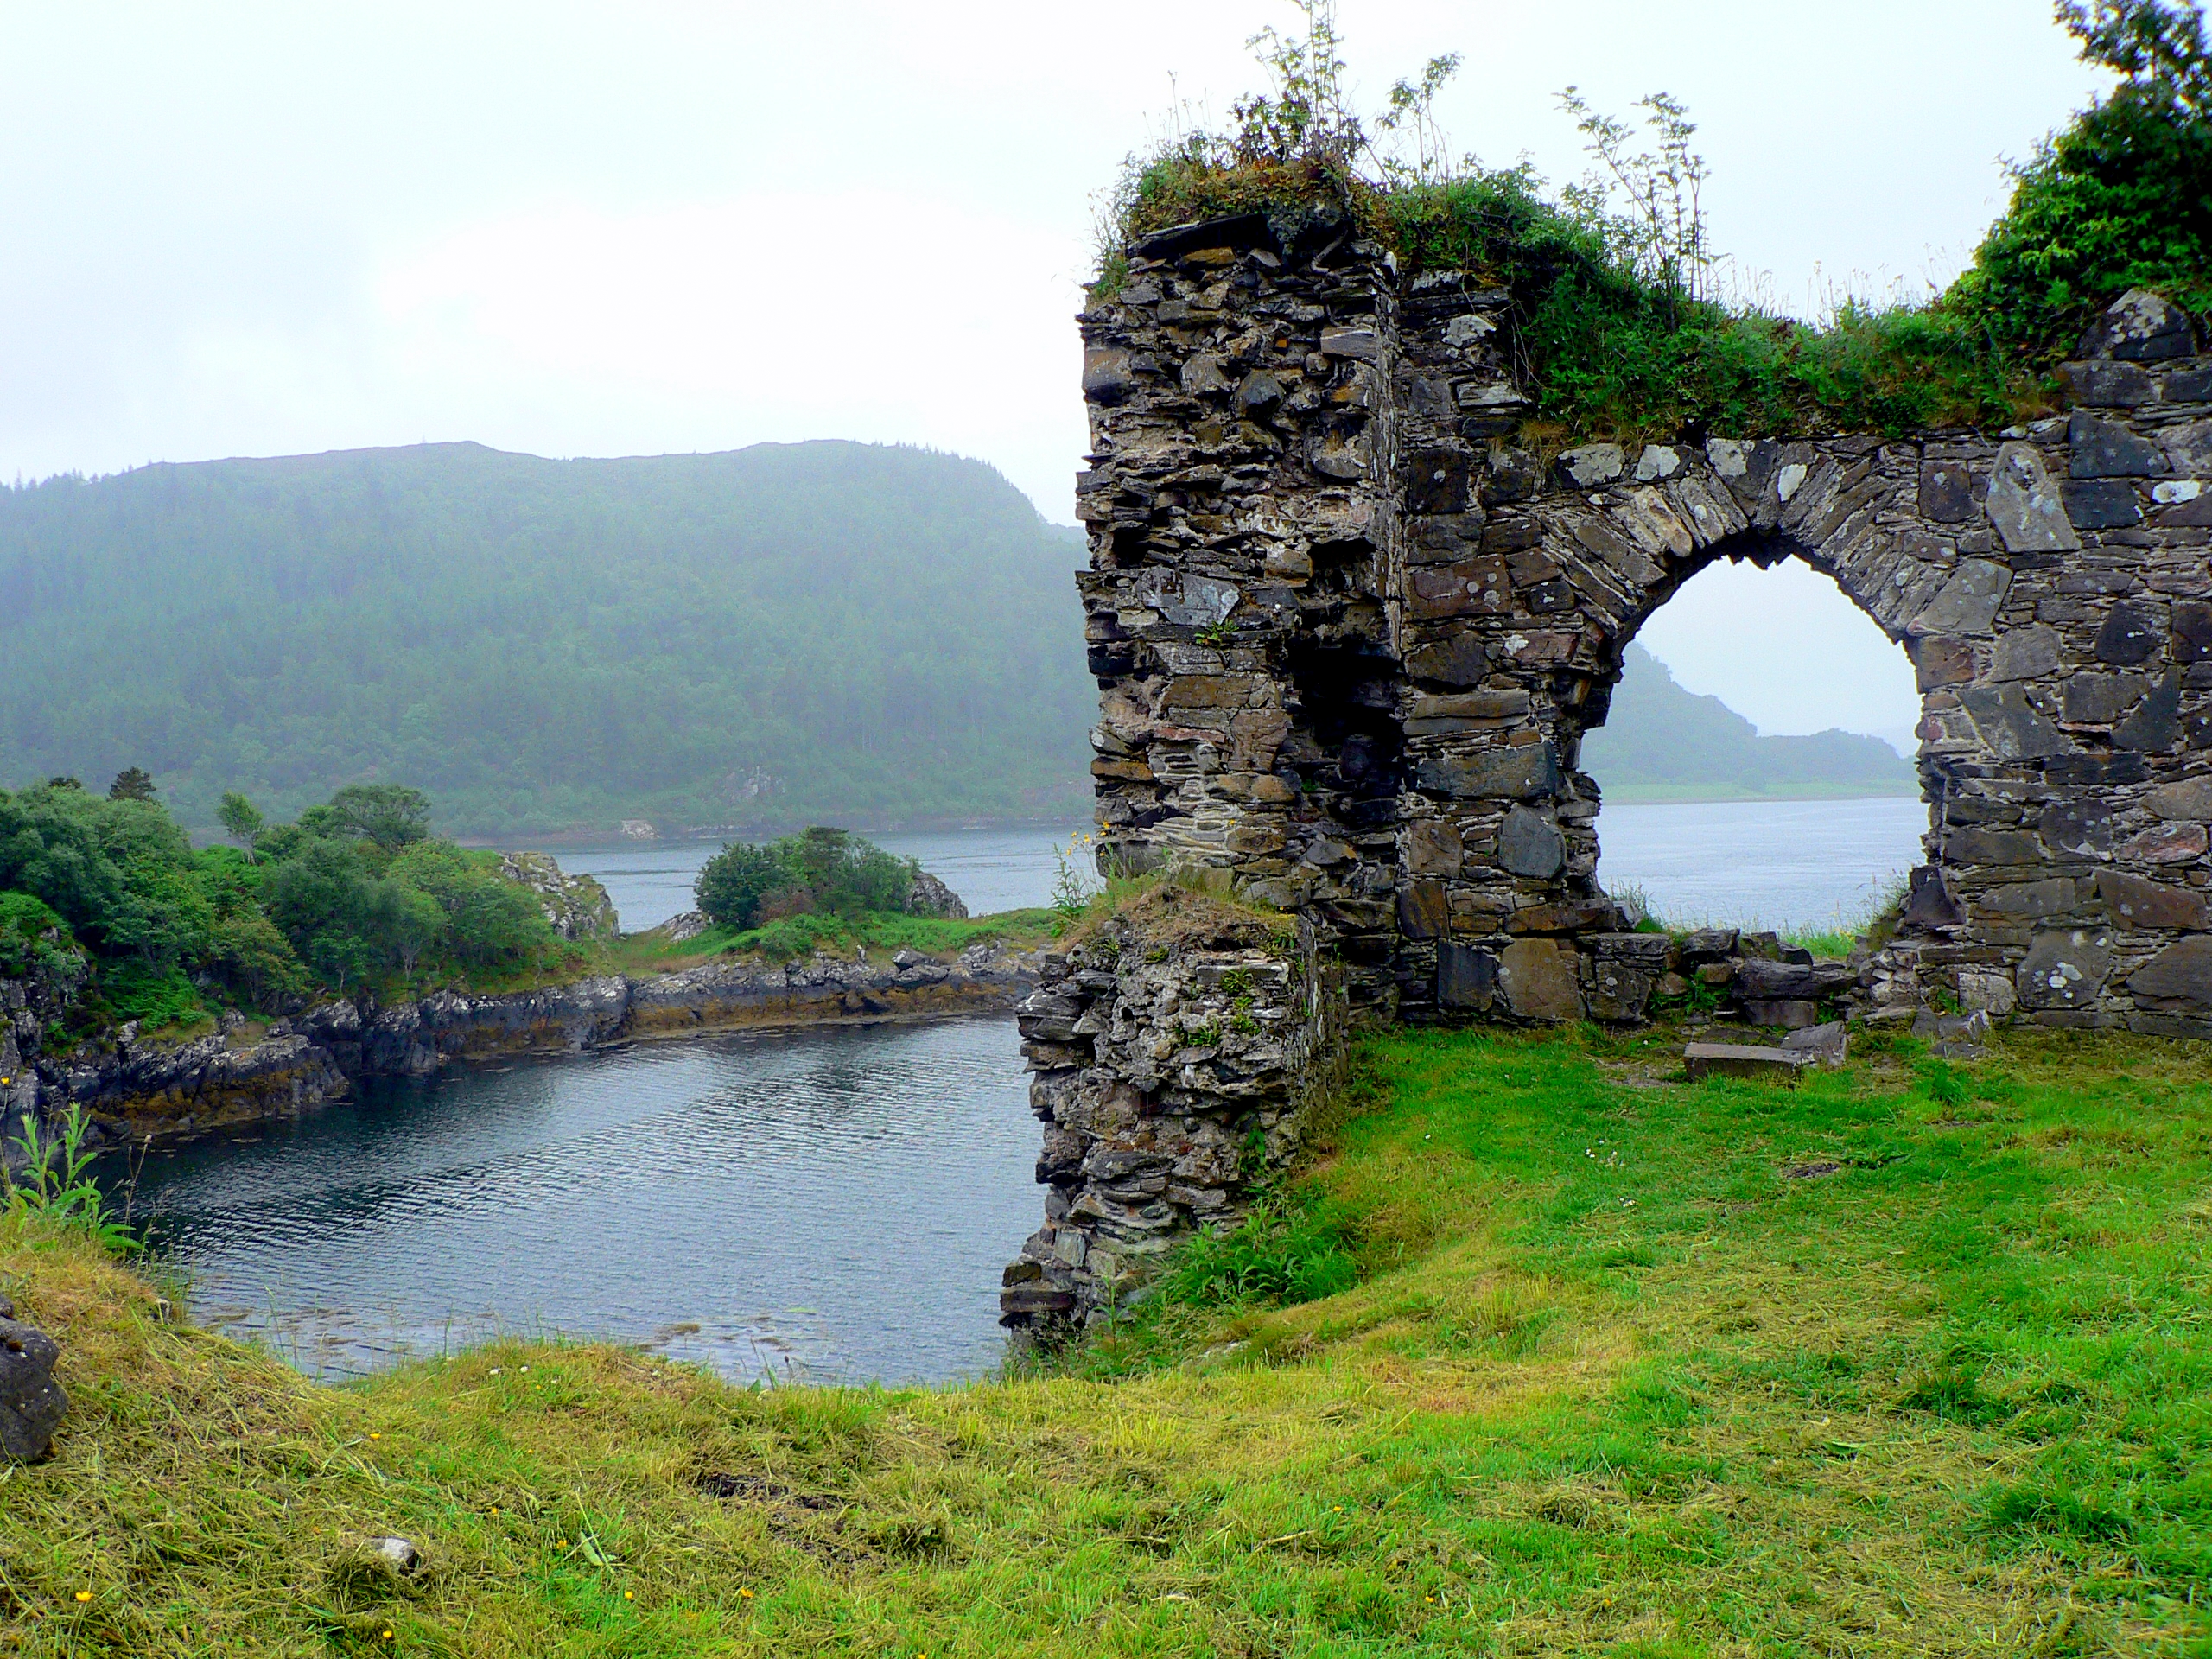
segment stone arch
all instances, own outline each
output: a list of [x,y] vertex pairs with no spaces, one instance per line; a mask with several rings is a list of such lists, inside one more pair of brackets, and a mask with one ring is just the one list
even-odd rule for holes
[[1507,296],[1454,271],[1402,277],[1384,249],[1341,236],[1314,259],[1257,214],[1168,232],[1131,246],[1127,283],[1083,315],[1093,453],[1077,498],[1094,547],[1081,587],[1103,705],[1096,766],[1103,839],[1131,862],[1191,858],[1221,867],[1252,896],[1299,912],[1344,962],[1353,1001],[1385,1018],[1639,1018],[1645,961],[1594,889],[1596,791],[1575,772],[1580,735],[1610,694],[1624,643],[1662,599],[1714,558],[1799,556],[1827,573],[1910,658],[1923,699],[1920,769],[1932,825],[1900,940],[1858,976],[1854,994],[1908,1006],[1931,989],[2044,1021],[2212,1035],[2212,359],[2197,357],[2187,319],[2148,296],[2129,296],[2085,341],[2071,414],[1993,435],[1973,432],[1587,445],[1546,458],[1517,442],[1528,409]]
[[[1590,666],[1567,668],[1554,696],[1560,714],[1558,741],[1563,782],[1571,785],[1578,799],[1602,807],[1602,793],[1594,778],[1583,769],[1580,751],[1585,737],[1607,722],[1611,696],[1621,678],[1626,647],[1638,638],[1646,624],[1688,584],[1717,564],[1738,561],[1767,570],[1795,560],[1822,575],[1900,652],[1910,668],[1916,641],[1923,637],[1953,637],[1923,633],[1915,617],[1900,621],[1894,607],[1878,606],[1879,595],[1868,589],[1869,570],[1864,559],[1831,560],[1821,547],[1789,531],[1753,525],[1729,532],[1685,556],[1669,555],[1630,596],[1631,605],[1615,627],[1608,618],[1599,624],[1600,641]],[[1923,841],[1932,849],[1942,779],[1923,771],[1919,779],[1919,797],[1932,817]],[[1971,626],[1983,618],[1961,614],[1955,593],[1942,605],[1941,626]],[[1600,853],[1598,817],[1586,825],[1587,863],[1594,868]],[[1595,898],[1599,889],[1591,884],[1577,897]],[[1928,686],[1920,684],[1923,718]]]

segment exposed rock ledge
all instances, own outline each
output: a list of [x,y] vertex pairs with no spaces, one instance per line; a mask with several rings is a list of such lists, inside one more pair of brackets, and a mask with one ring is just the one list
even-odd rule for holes
[[166,1047],[138,1043],[135,1027],[123,1027],[111,1046],[32,1060],[8,1079],[0,1114],[16,1119],[33,1109],[51,1119],[76,1101],[106,1134],[142,1141],[298,1115],[315,1105],[346,1096],[358,1077],[429,1074],[448,1062],[537,1053],[579,1052],[629,1040],[816,1023],[908,1019],[1011,1007],[1037,983],[1040,956],[985,943],[948,962],[902,952],[889,964],[820,957],[778,968],[718,963],[649,977],[599,976],[538,991],[478,997],[448,992],[386,1007],[337,1002],[273,1026],[264,1039],[246,1043],[231,1031]]

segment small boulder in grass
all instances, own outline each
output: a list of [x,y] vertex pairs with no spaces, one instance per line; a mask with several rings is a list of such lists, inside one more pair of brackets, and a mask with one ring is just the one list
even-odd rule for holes
[[428,1562],[423,1550],[410,1540],[398,1535],[376,1535],[353,1541],[340,1548],[327,1572],[330,1585],[341,1604],[357,1606],[410,1591],[428,1576]]
[[0,1452],[10,1458],[37,1461],[49,1454],[53,1433],[67,1413],[67,1395],[51,1376],[60,1351],[59,1344],[44,1332],[15,1319],[13,1302],[0,1300]]

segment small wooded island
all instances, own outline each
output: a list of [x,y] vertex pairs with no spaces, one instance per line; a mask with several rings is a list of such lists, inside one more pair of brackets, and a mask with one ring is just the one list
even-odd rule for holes
[[168,1137],[293,1114],[347,1093],[355,1077],[426,1072],[454,1058],[582,1050],[636,1036],[1007,1007],[1035,977],[1032,952],[1052,919],[1045,911],[969,920],[958,898],[917,866],[836,828],[818,827],[764,846],[734,843],[709,862],[698,884],[702,912],[627,936],[598,881],[564,874],[549,855],[469,849],[429,834],[429,798],[399,785],[350,785],[289,823],[269,825],[242,796],[226,797],[222,814],[234,844],[193,848],[136,767],[99,795],[66,777],[0,797],[0,974],[10,1014],[0,1046],[7,1146],[19,1165],[26,1126],[52,1139],[74,1112],[87,1143]]

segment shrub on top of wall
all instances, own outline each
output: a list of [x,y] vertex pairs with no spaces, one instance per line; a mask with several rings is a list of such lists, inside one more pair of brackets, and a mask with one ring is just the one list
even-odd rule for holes
[[2212,311],[2212,63],[2200,10],[2170,0],[2100,0],[2098,4],[2062,3],[2059,15],[2082,45],[2083,60],[2120,72],[2123,81],[2043,143],[2031,162],[2014,168],[2014,197],[1943,302],[1946,310],[1980,326],[2030,364],[2049,364],[2073,353],[2093,317],[2129,289],[2151,288],[2200,316]]

